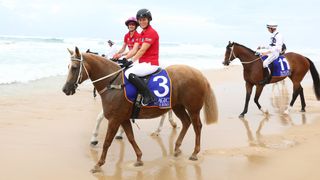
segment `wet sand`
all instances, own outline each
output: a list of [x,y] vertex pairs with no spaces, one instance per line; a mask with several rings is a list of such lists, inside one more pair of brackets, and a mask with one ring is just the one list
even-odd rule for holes
[[90,170],[99,158],[106,129],[107,123],[103,122],[101,127],[98,147],[90,147],[89,143],[96,118],[101,109],[100,98],[92,98],[92,86],[89,82],[82,85],[74,96],[65,96],[61,90],[66,77],[57,77],[44,79],[25,84],[0,85],[0,166],[1,170],[0,179],[12,180],[21,179],[75,179],[79,180],[98,179],[202,179],[242,180],[253,179],[320,179],[320,172],[318,166],[320,162],[320,107],[320,102],[316,100],[312,87],[311,74],[307,74],[303,82],[307,106],[306,113],[300,113],[300,102],[298,98],[290,115],[286,116],[282,114],[291,97],[292,86],[289,80],[275,86],[270,85],[265,88],[260,100],[261,105],[269,110],[270,115],[266,117],[257,109],[251,97],[248,114],[244,120],[237,117],[243,110],[245,90],[241,66],[231,66],[220,70],[205,70],[204,73],[209,80],[217,98],[219,110],[219,123],[208,126],[203,122],[201,149],[199,156],[199,160],[195,162],[188,160],[193,150],[194,144],[194,132],[190,127],[181,147],[183,154],[177,158],[173,156],[174,143],[181,128],[181,122],[174,116],[174,120],[178,123],[178,129],[173,129],[167,120],[159,137],[153,137],[149,135],[158,127],[159,118],[147,120],[137,120],[139,128],[133,124],[136,140],[143,153],[144,166],[140,167],[132,166],[136,158],[132,148],[125,136],[123,140],[114,140],[111,146],[101,173],[92,174]]

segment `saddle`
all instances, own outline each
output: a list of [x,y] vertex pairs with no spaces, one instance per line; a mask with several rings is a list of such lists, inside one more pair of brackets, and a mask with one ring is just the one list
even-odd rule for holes
[[[280,56],[271,63],[270,63],[268,67],[269,67],[272,76],[289,76],[291,73],[290,66],[287,60],[284,55],[280,55]],[[264,56],[260,58],[263,60],[264,60],[268,57],[266,56]]]
[[[143,107],[148,108],[156,107],[163,108],[171,108],[171,100],[170,102],[171,94],[171,82],[170,78],[168,74],[165,69],[158,68],[158,70],[157,71],[153,73],[143,77],[139,77],[147,86],[156,98],[156,101],[151,103]],[[133,104],[133,107],[131,115],[133,122],[135,118],[138,118],[141,107],[142,96],[134,85],[130,83],[128,79],[123,74],[123,78],[125,86],[124,87],[124,94],[127,100]]]

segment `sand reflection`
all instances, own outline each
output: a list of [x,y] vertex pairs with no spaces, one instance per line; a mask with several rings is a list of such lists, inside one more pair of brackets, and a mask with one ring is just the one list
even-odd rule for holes
[[[124,159],[128,159],[125,152],[125,145],[127,148],[131,148],[131,146],[127,141],[127,139],[119,140],[112,142],[118,146],[119,146],[119,155],[118,160],[114,163],[107,160],[105,166],[101,172],[92,174],[97,180],[114,179],[138,179],[136,180],[145,179],[167,179],[178,180],[195,179],[202,180],[202,171],[200,165],[203,159],[200,156],[199,161],[195,162],[188,160],[188,157],[182,154],[180,157],[174,157],[174,144],[177,137],[177,129],[173,129],[168,136],[163,135],[161,136],[150,136],[151,141],[155,142],[161,150],[161,154],[160,157],[153,160],[148,161],[144,160],[144,166],[140,167],[133,167],[133,161],[123,161]],[[96,162],[100,159],[99,153],[101,150],[101,148],[91,148],[90,153],[91,157],[94,162]],[[168,145],[167,145],[163,142],[168,142]]]

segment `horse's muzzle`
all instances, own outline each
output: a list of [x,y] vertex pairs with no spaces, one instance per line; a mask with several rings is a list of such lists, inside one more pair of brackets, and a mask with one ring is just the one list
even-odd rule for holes
[[231,63],[228,61],[224,61],[221,63],[225,66],[227,66]]
[[77,86],[78,85],[69,84],[71,83],[67,83],[63,86],[62,91],[67,95],[71,95],[75,94]]

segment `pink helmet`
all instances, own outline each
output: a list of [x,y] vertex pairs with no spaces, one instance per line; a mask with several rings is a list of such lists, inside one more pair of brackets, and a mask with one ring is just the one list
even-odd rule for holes
[[139,25],[136,18],[135,17],[132,17],[128,18],[125,22],[125,24],[127,27],[130,22],[134,22],[136,25],[136,27]]

